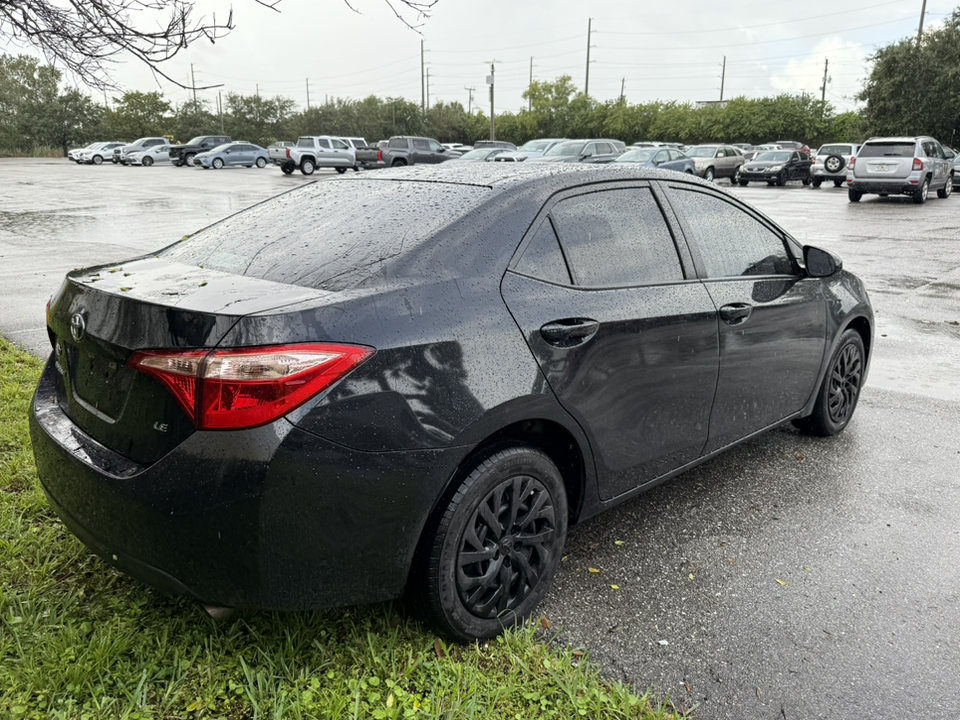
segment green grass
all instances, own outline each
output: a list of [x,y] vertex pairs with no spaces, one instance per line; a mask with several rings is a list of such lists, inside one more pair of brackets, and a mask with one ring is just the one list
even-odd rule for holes
[[41,146],[34,146],[30,151],[14,148],[4,148],[0,147],[0,157],[23,158],[63,158],[64,154],[63,150],[57,147]]
[[350,718],[675,718],[671,708],[620,684],[604,681],[582,653],[551,644],[538,627],[529,626],[482,645],[452,646],[442,643],[394,604],[306,613],[246,613],[221,623],[214,622],[191,600],[160,594],[106,566],[67,531],[47,506],[37,479],[27,432],[27,409],[42,362],[0,339],[0,717],[84,719],[199,718],[255,719]]

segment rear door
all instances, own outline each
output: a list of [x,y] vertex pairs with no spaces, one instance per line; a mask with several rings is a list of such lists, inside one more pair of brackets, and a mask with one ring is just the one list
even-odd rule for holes
[[502,294],[538,362],[545,379],[565,409],[581,424],[593,448],[601,498],[609,499],[637,487],[697,458],[705,444],[718,371],[717,312],[703,284],[693,278],[689,252],[674,240],[679,232],[657,189],[648,184],[620,183],[599,189],[568,191],[549,202],[532,226],[502,283]]
[[781,231],[738,201],[724,194],[690,185],[668,184],[669,197],[686,235],[698,270],[717,309],[719,318],[720,372],[705,452],[716,450],[775,423],[802,409],[815,389],[824,355],[826,310],[819,280],[807,278],[799,267]]

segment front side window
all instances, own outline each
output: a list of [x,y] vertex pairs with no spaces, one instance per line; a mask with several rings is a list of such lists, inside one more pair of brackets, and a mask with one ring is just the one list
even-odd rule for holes
[[344,142],[339,140],[333,139],[331,142],[333,148],[338,149],[348,149],[348,145]]
[[568,261],[580,285],[594,287],[611,287],[682,281],[684,277],[672,236],[658,204],[649,188],[625,188],[582,195],[559,201],[550,212]]
[[708,278],[794,274],[794,268],[783,239],[764,224],[739,207],[715,195],[695,190],[671,188],[671,202],[684,220],[700,253]]

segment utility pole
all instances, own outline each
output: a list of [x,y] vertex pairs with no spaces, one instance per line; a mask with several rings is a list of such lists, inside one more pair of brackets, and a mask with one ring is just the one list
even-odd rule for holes
[[917,42],[918,46],[919,46],[921,39],[923,28],[925,13],[926,4],[926,0],[923,0],[918,31]]
[[257,82],[256,87],[256,96],[259,100],[260,95],[259,94],[259,85]]
[[468,91],[469,95],[468,96],[468,115],[472,114],[472,108],[473,94],[476,88],[472,87],[464,86],[464,89]]
[[426,69],[425,102],[425,106],[426,110],[429,110],[430,104],[430,97],[429,93],[430,83],[430,69],[428,68]]
[[193,97],[195,106],[197,102],[196,87],[194,72],[194,67],[193,63],[190,64],[191,72],[191,84],[193,92]]
[[587,47],[586,60],[585,87],[584,94],[589,97],[589,76],[590,54],[591,44],[592,22],[592,18],[588,18],[588,24]]
[[529,79],[528,90],[528,112],[532,110],[532,92],[533,60],[533,56],[531,56],[530,61]]
[[822,92],[822,96],[821,99],[822,103],[825,103],[825,96],[827,84],[829,79],[828,76],[828,66],[829,60],[825,58],[825,64],[823,80],[823,84],[821,88]]
[[720,98],[720,102],[724,101],[723,100],[725,81],[725,74],[726,56],[723,56],[722,71],[721,79]]
[[622,78],[621,86],[620,99],[621,103],[624,99],[625,83],[625,78],[626,77]]
[[490,75],[486,78],[490,89],[490,139],[491,141],[495,140],[495,126],[494,103],[495,91],[494,93],[495,70],[495,64],[496,60],[492,60]]
[[426,96],[425,75],[424,40],[421,38],[421,79],[422,101],[421,106],[422,114],[425,114],[426,108]]
[[308,112],[310,108],[310,94],[309,77],[306,80],[306,105]]
[[221,129],[221,133],[224,133],[224,122],[223,118],[222,97],[222,91],[218,91],[218,113],[220,121]]

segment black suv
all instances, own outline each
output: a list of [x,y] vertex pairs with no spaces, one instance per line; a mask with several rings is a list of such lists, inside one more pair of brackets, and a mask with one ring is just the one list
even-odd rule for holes
[[169,153],[172,162],[178,166],[191,165],[194,157],[197,153],[207,151],[224,144],[232,142],[230,137],[223,135],[213,135],[211,136],[199,136],[192,139],[187,143],[182,145],[171,145]]

